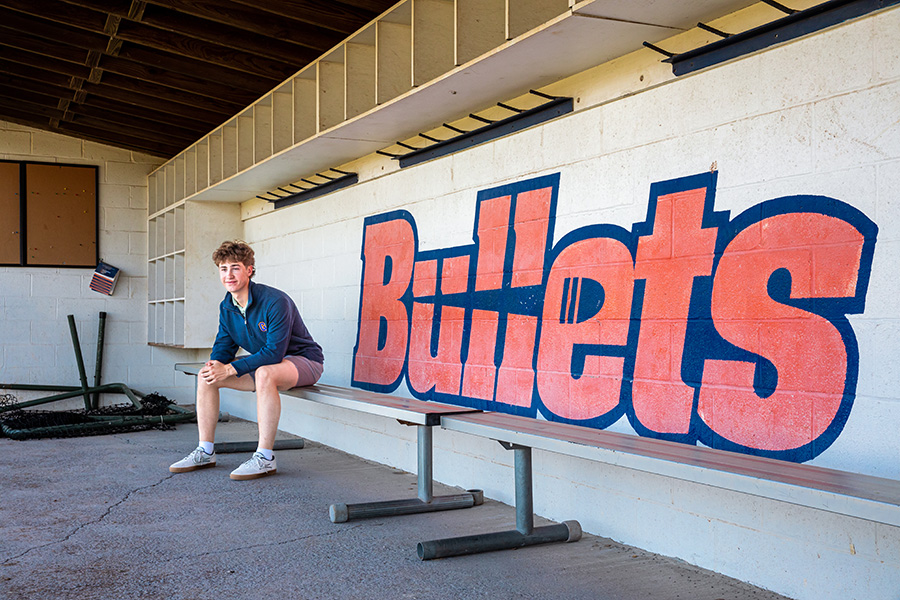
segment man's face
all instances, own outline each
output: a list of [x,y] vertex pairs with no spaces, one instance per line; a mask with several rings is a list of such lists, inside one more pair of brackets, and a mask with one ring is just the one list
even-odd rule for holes
[[242,263],[238,262],[221,262],[219,266],[220,279],[227,291],[233,294],[239,293],[246,288],[249,284],[252,267],[248,267]]

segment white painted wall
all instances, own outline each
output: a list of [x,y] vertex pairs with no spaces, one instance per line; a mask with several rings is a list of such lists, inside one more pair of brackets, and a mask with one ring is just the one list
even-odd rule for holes
[[[477,191],[543,174],[561,173],[556,239],[585,224],[615,224],[628,229],[645,218],[650,183],[707,171],[715,162],[719,171],[716,209],[738,213],[765,200],[791,194],[823,194],[856,206],[880,227],[865,312],[850,318],[859,343],[860,365],[856,401],[842,435],[812,464],[900,479],[900,449],[895,431],[900,420],[900,370],[892,365],[898,350],[900,284],[894,272],[900,256],[900,9],[893,9],[675,81],[648,49],[557,84],[552,91],[578,97],[578,112],[493,143],[401,171],[390,161],[370,157],[353,166],[363,181],[352,188],[274,213],[252,200],[244,205],[246,239],[256,247],[260,281],[289,291],[326,354],[325,383],[349,385],[358,314],[363,218],[402,207],[416,218],[420,251],[471,243]],[[685,560],[797,598],[894,599],[900,586],[900,533],[898,529],[597,464],[538,452],[535,457],[535,512],[554,519],[579,519],[585,530]],[[394,423],[286,398],[282,425],[285,429],[372,460],[415,471],[415,431]],[[440,431],[435,435],[436,479],[465,488],[482,487],[490,497],[513,502],[512,456],[493,442]],[[233,393],[224,406],[237,415],[254,418],[253,400]],[[610,429],[630,431],[624,418]]]
[[[93,383],[99,311],[107,312],[103,367],[103,383],[121,382],[145,393],[157,391],[182,404],[193,402],[193,381],[173,371],[172,362],[193,360],[197,353],[147,346],[147,174],[162,162],[154,157],[0,121],[0,159],[99,166],[100,257],[122,271],[113,296],[106,296],[88,289],[94,269],[0,267],[0,383],[79,385],[79,377],[67,322],[67,314],[75,315],[89,382]],[[19,400],[43,396],[47,393],[12,391]],[[123,402],[122,396],[108,396],[110,402]]]

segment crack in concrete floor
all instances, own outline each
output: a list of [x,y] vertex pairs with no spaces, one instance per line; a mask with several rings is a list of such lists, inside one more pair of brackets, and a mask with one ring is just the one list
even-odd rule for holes
[[149,485],[139,487],[129,491],[119,500],[109,505],[106,509],[103,514],[96,518],[78,525],[71,532],[61,539],[31,547],[18,554],[8,558],[4,559],[0,566],[6,566],[11,562],[15,561],[33,552],[56,545],[62,544],[68,541],[83,529],[97,524],[101,522],[110,515],[113,509],[126,502],[132,495],[141,491],[153,488],[172,478],[176,474],[172,473],[162,478],[161,480]]
[[198,558],[256,549],[261,548],[265,548],[270,549],[277,546],[282,546],[299,542],[306,540],[331,537],[347,533],[363,526],[359,524],[337,530],[330,532],[316,533],[278,542],[268,542],[198,553],[185,554],[160,560],[160,564],[182,560],[193,557]]

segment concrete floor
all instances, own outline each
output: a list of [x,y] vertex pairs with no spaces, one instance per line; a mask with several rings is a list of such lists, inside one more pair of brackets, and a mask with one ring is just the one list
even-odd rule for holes
[[[420,562],[414,549],[419,541],[515,528],[515,508],[488,499],[484,505],[463,510],[334,524],[328,519],[328,504],[415,497],[416,477],[308,441],[304,449],[277,452],[278,475],[254,481],[234,482],[227,476],[248,454],[219,454],[217,468],[182,474],[169,474],[167,466],[196,447],[196,425],[187,424],[168,431],[150,431],[79,438],[24,441],[0,439],[0,596],[3,600],[112,599],[218,600],[283,599],[528,599],[771,600],[784,597],[672,559],[586,534],[579,542]],[[236,420],[219,424],[219,441],[256,440],[255,424]],[[435,494],[459,492],[436,484]]]

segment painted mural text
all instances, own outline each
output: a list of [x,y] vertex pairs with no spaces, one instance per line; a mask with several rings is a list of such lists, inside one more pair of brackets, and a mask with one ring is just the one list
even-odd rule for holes
[[728,212],[714,210],[716,172],[651,185],[646,220],[628,230],[614,225],[588,225],[572,231],[553,244],[559,174],[482,191],[478,195],[472,245],[421,252],[412,214],[398,210],[368,218],[364,225],[360,311],[352,377],[354,387],[391,392],[404,380],[417,398],[523,415],[605,429],[624,415],[638,434],[799,461],[817,456],[837,438],[847,420],[856,390],[859,351],[847,315],[863,312],[877,228],[864,214],[842,201],[820,196],[792,196],[761,202],[732,219]]

